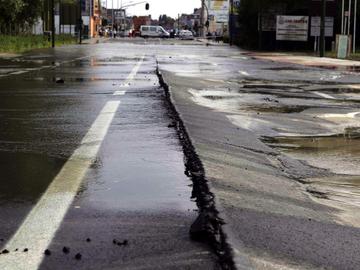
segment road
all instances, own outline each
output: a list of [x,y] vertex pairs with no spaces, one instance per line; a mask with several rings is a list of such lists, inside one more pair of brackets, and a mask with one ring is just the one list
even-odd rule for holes
[[[167,108],[163,90],[160,86],[156,73],[156,58],[137,49],[128,54],[122,44],[105,44],[100,46],[75,46],[54,50],[45,50],[8,61],[4,61],[0,95],[1,141],[0,167],[1,250],[7,249],[10,253],[0,255],[0,269],[195,269],[217,269],[217,260],[209,246],[190,240],[189,229],[199,213],[192,196],[191,179],[184,175],[184,168],[182,147],[173,124],[171,113]],[[81,260],[75,258],[77,253],[81,254]],[[45,250],[49,250],[51,254],[46,256]]]
[[[360,239],[358,148],[360,83],[355,67],[315,64],[310,67],[296,60],[279,60],[277,56],[253,53],[219,44],[208,46],[202,42],[152,39],[119,39],[94,45],[72,46],[36,51],[20,57],[0,60],[0,211],[1,215],[0,246],[10,252],[0,255],[0,269],[226,269],[235,264],[237,269],[359,269],[360,262],[358,254]],[[189,232],[199,215],[204,223],[212,227],[206,243],[191,240]]]

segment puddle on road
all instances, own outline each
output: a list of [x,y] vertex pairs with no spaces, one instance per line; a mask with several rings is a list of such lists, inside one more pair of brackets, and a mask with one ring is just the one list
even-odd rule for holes
[[347,134],[330,137],[278,137],[271,140],[267,139],[263,140],[270,146],[278,148],[287,154],[297,159],[304,160],[313,166],[325,169],[337,174],[350,175],[360,175],[360,140],[357,131],[348,130]]
[[254,111],[265,113],[284,113],[289,114],[294,113],[298,113],[302,112],[307,109],[311,106],[283,105],[274,106],[270,104],[260,104],[262,105],[251,106],[247,106],[244,108],[245,110]]
[[357,65],[351,66],[340,66],[322,65],[313,65],[310,67],[325,69],[341,71],[356,72],[360,72],[360,66],[355,66]]
[[0,169],[1,173],[0,190],[0,205],[10,202],[27,200],[31,201],[36,199],[47,187],[61,168],[65,162],[65,160],[50,157],[45,155],[31,153],[13,152],[0,151]]
[[317,198],[319,198],[318,194],[324,195],[323,198],[330,199],[325,203],[346,211],[340,215],[342,218],[355,224],[360,221],[358,215],[349,215],[349,211],[348,207],[360,207],[360,141],[357,130],[347,130],[345,135],[326,137],[291,137],[263,138],[263,141],[270,146],[277,148],[284,153],[296,159],[305,161],[312,166],[329,170],[335,174],[331,176],[307,179],[308,184],[307,191]]

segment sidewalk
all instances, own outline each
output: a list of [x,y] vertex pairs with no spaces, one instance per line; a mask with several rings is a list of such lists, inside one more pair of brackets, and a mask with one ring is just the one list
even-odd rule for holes
[[224,41],[216,42],[214,40],[205,38],[196,38],[195,40],[199,42],[203,43],[207,45],[218,46],[228,46],[230,45],[223,42]]
[[109,41],[110,39],[111,38],[100,37],[96,37],[94,38],[86,39],[82,41],[82,44],[91,45],[99,43],[103,43]]
[[253,57],[257,59],[261,59],[273,61],[278,62],[288,63],[314,67],[321,67],[325,68],[336,69],[340,68],[341,69],[349,67],[356,67],[360,66],[360,61],[356,61],[343,59],[338,59],[326,57],[322,58],[314,56],[305,55],[301,56],[302,55],[296,55],[289,53],[265,52],[247,52],[246,55]]

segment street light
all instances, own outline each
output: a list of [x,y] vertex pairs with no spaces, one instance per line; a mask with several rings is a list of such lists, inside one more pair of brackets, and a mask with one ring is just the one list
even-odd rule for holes
[[354,7],[354,28],[353,32],[354,30],[353,39],[353,53],[356,53],[356,32],[357,16],[357,0],[355,0]]
[[51,0],[51,7],[50,5],[51,11],[51,34],[52,48],[56,47],[55,46],[55,11],[54,0]]

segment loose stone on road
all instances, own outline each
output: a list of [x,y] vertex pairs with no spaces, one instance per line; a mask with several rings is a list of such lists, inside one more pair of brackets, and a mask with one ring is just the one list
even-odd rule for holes
[[[6,183],[13,186],[13,195],[1,194],[0,208],[4,209],[3,213],[10,213],[2,218],[0,236],[5,240],[0,245],[10,253],[0,256],[0,269],[99,269],[144,267],[148,269],[218,269],[217,257],[207,245],[191,241],[188,231],[198,214],[195,202],[191,201],[191,180],[184,175],[183,152],[175,130],[168,127],[172,121],[171,112],[167,110],[164,90],[159,86],[154,57],[134,53],[125,57],[119,57],[117,53],[118,43],[94,48],[77,47],[71,52],[64,48],[64,55],[91,53],[91,57],[78,59],[74,61],[63,61],[59,55],[47,56],[51,61],[56,60],[63,63],[54,69],[44,69],[2,79],[1,102],[2,114],[13,127],[21,122],[28,124],[25,134],[15,133],[9,127],[2,130],[2,167],[6,164],[5,160],[11,157],[15,166],[7,169]],[[27,164],[38,172],[34,176],[16,173]],[[52,78],[63,78],[64,84],[55,84]],[[55,166],[49,167],[47,157],[52,158]],[[33,160],[34,156],[39,156],[36,165]],[[18,184],[25,192],[18,192]],[[23,185],[33,186],[29,195],[29,188]]]

